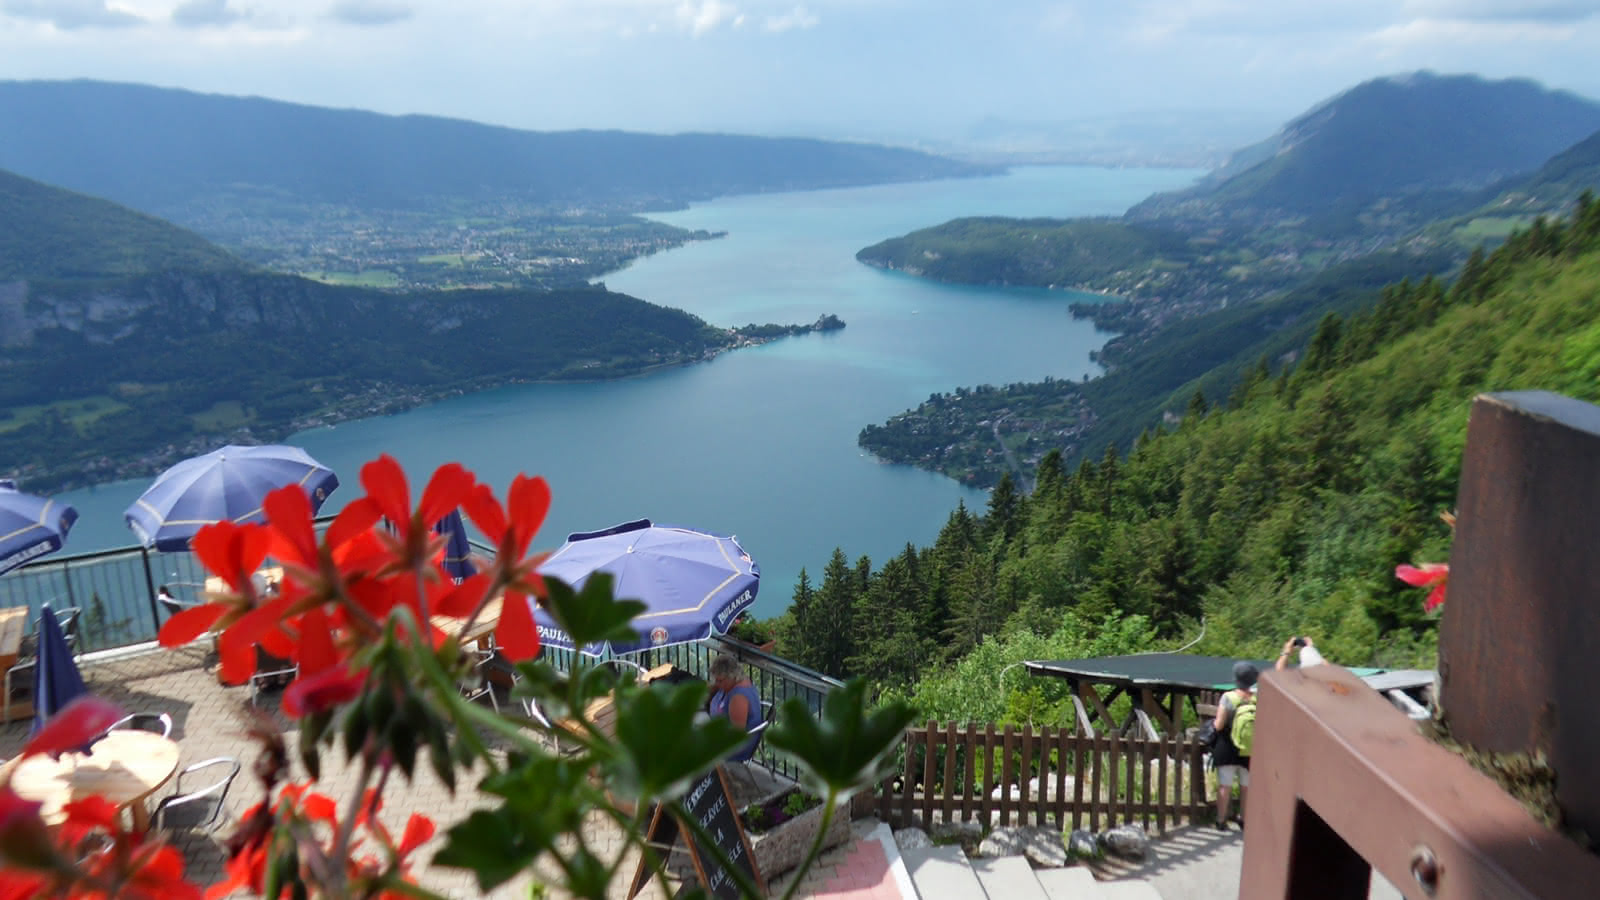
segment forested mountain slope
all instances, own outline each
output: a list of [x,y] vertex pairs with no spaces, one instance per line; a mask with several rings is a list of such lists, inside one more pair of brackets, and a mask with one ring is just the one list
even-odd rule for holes
[[409,210],[441,203],[525,202],[552,206],[606,206],[625,209],[659,208],[724,194],[803,189],[966,175],[990,170],[913,151],[853,143],[711,134],[658,135],[609,131],[532,132],[439,117],[401,116],[306,106],[258,98],[220,96],[131,84],[32,81],[0,83],[0,166],[40,180],[111,199],[188,225],[213,213],[217,204],[253,204],[264,210],[326,205]]
[[0,169],[0,280],[19,278],[98,278],[127,276],[164,268],[219,271],[244,268],[242,264],[225,251],[194,234],[164,221],[100,199],[64,191]]
[[[1265,366],[1238,386],[1224,410],[1197,401],[1175,431],[1144,435],[1126,456],[1113,451],[1068,473],[1055,453],[1045,459],[1033,494],[1024,498],[1007,478],[994,490],[984,516],[958,509],[931,547],[911,548],[877,567],[836,554],[817,586],[802,581],[782,637],[781,652],[826,671],[871,675],[883,685],[925,681],[921,697],[929,714],[965,716],[951,704],[992,704],[976,715],[993,715],[994,690],[957,689],[1019,656],[1173,648],[1205,624],[1196,652],[1270,657],[1290,634],[1311,634],[1330,659],[1347,665],[1428,663],[1435,647],[1434,625],[1422,612],[1420,594],[1393,579],[1396,563],[1447,559],[1451,533],[1440,517],[1454,502],[1470,402],[1483,390],[1545,389],[1600,402],[1600,205],[1586,196],[1569,224],[1539,223],[1488,256],[1474,255],[1453,284],[1434,279],[1390,286],[1366,314],[1326,317],[1296,365],[1275,371]],[[944,669],[985,642],[984,671]]]

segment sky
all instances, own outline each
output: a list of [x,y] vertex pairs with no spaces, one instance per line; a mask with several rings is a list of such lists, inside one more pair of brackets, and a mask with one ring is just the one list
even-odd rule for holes
[[1311,105],[1369,78],[1417,70],[1525,78],[1600,99],[1600,0],[825,0],[0,0],[0,79],[95,78],[397,113],[439,114],[530,129],[609,128],[662,132],[709,130],[918,142],[980,140],[1015,131],[1010,124],[1123,120],[1256,129],[1258,138]]

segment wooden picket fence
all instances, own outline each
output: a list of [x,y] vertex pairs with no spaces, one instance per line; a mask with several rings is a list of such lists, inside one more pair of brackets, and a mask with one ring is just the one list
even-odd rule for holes
[[1093,830],[1131,822],[1158,833],[1191,822],[1208,810],[1202,745],[1180,737],[1159,739],[1083,735],[1067,729],[980,725],[930,722],[907,730],[897,771],[881,784],[875,801],[879,818],[898,827],[913,825],[927,829],[933,821],[979,821],[1000,826],[1033,824],[1061,829],[1086,827]]

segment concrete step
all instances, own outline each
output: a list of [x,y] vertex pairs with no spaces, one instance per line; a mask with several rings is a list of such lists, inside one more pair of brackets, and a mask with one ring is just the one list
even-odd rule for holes
[[1050,900],[1026,858],[1021,856],[1012,856],[971,860],[971,865],[990,900]]
[[1033,873],[1049,900],[1105,900],[1105,896],[1101,891],[1101,883],[1097,882],[1090,870],[1079,865],[1063,868],[1038,870]]
[[961,847],[957,845],[945,845],[901,851],[902,858],[920,900],[972,900],[986,896],[983,887]]
[[1100,882],[1099,887],[1104,900],[1162,900],[1161,895],[1150,881],[1139,879]]

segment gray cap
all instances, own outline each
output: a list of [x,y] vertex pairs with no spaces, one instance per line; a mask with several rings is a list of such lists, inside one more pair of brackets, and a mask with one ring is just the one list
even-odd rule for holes
[[1259,671],[1253,663],[1246,661],[1239,661],[1233,665],[1233,674],[1236,686],[1242,689],[1253,688],[1257,683]]

